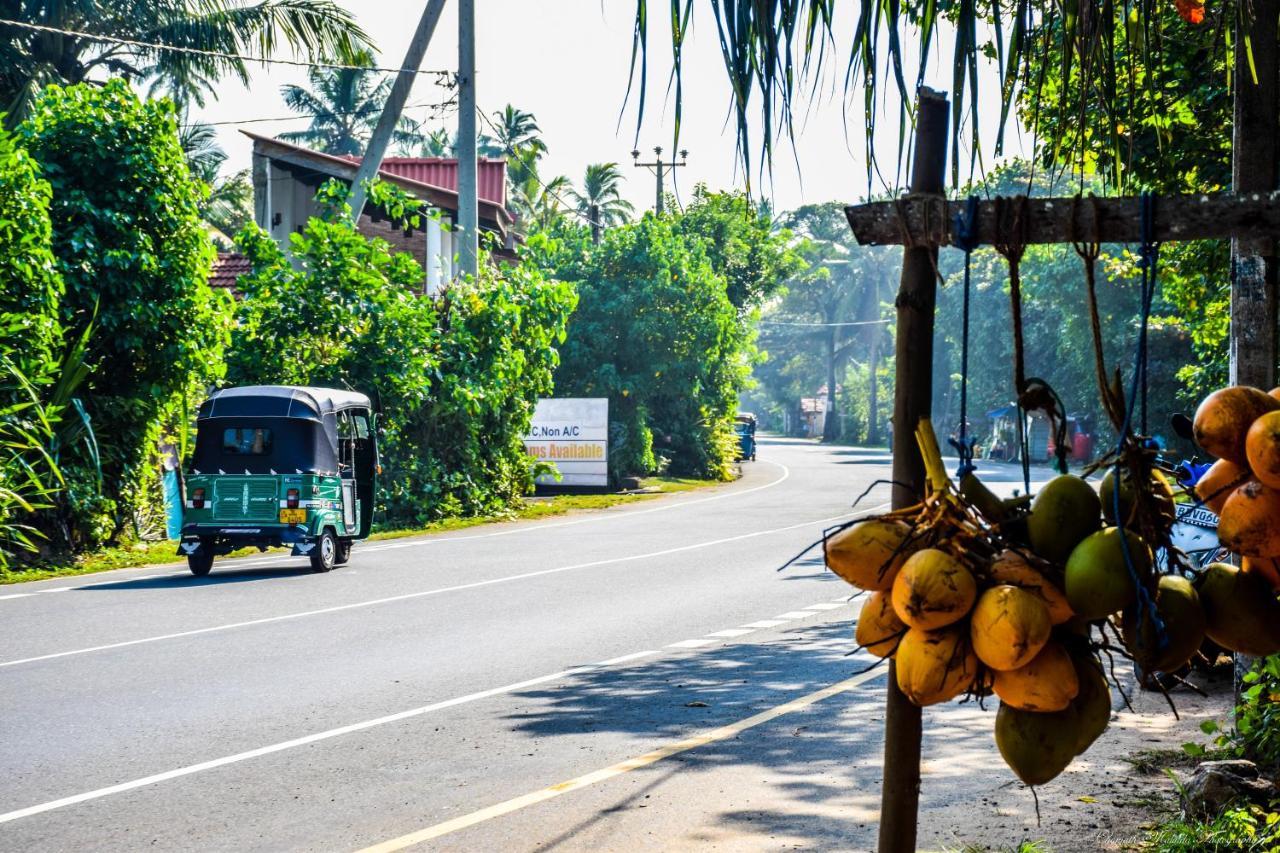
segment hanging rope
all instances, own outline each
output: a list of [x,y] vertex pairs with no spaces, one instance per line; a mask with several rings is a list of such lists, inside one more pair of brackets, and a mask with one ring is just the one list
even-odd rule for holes
[[[1093,212],[1091,234],[1091,241],[1085,242],[1073,239],[1073,247],[1083,262],[1094,351],[1095,371],[1103,408],[1114,429],[1119,432],[1122,428],[1124,417],[1124,406],[1122,386],[1118,371],[1113,381],[1108,379],[1096,286],[1096,263],[1100,256],[1101,244],[1098,233],[1099,212],[1096,198],[1090,197]],[[1077,221],[1077,211],[1080,195],[1072,199],[1071,227],[1074,235]]]
[[996,244],[995,248],[1007,261],[1009,272],[1011,315],[1014,337],[1014,363],[1015,391],[1017,395],[1017,434],[1025,491],[1030,494],[1030,472],[1029,441],[1026,428],[1027,410],[1023,400],[1026,387],[1021,291],[1020,263],[1025,251],[1025,224],[1026,196],[1008,198],[998,196],[995,200],[997,232],[1004,237],[1004,241]]
[[[1144,191],[1141,198],[1141,225],[1142,245],[1140,251],[1141,289],[1141,317],[1132,384],[1121,432],[1116,451],[1117,461],[1113,471],[1115,486],[1113,490],[1113,507],[1126,567],[1138,593],[1139,620],[1150,619],[1155,629],[1158,654],[1167,647],[1169,640],[1164,624],[1156,610],[1153,599],[1138,574],[1125,530],[1125,520],[1121,511],[1121,489],[1126,448],[1131,450],[1138,439],[1133,433],[1132,424],[1136,402],[1142,397],[1142,419],[1144,436],[1146,424],[1146,394],[1148,351],[1148,329],[1155,289],[1155,278],[1160,244],[1154,240],[1154,198],[1149,191]],[[1135,499],[1140,493],[1135,481]]]
[[960,422],[957,437],[950,439],[950,444],[956,449],[959,459],[956,477],[961,480],[975,471],[973,459],[976,440],[968,435],[967,392],[969,373],[971,287],[971,264],[972,254],[977,245],[977,214],[979,199],[978,195],[971,195],[968,199],[964,214],[957,213],[955,219],[953,245],[965,252],[961,348]]

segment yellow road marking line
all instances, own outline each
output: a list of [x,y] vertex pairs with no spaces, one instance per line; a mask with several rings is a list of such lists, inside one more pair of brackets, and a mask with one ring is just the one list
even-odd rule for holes
[[731,738],[747,730],[808,707],[830,697],[850,691],[883,674],[884,670],[879,668],[837,683],[741,720],[665,746],[613,765],[473,812],[363,849],[360,853],[392,853],[497,818],[562,795],[656,763],[667,758],[719,741]]

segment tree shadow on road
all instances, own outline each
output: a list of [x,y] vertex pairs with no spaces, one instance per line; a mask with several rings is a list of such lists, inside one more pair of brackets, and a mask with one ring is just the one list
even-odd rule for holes
[[[772,847],[796,844],[817,849],[868,849],[874,846],[881,770],[884,670],[874,678],[847,692],[661,761],[587,823],[596,824],[611,816],[623,821],[641,796],[660,806],[658,792],[669,786],[668,799],[688,789],[691,774],[709,792],[704,802],[688,802],[687,807],[700,811],[698,835],[681,837],[683,843],[732,846],[745,835],[768,838]],[[852,676],[875,661],[864,654],[845,656],[854,646],[848,622],[795,628],[768,642],[732,644],[628,667],[589,672],[553,688],[521,691],[534,711],[509,717],[514,729],[536,739],[605,731],[632,735],[643,742],[635,754],[745,719]],[[928,737],[931,774],[921,805],[953,799],[955,787],[973,767],[1000,761],[991,746],[991,715],[972,705],[949,706]],[[584,825],[550,844],[572,837],[575,849],[591,839],[605,843],[617,826],[588,828]],[[653,785],[652,775],[665,774]]]

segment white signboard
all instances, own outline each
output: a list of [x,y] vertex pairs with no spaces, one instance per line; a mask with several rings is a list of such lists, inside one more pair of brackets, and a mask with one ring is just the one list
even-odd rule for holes
[[561,477],[543,475],[536,480],[543,485],[591,486],[608,487],[608,398],[539,399],[525,443],[527,452],[536,459],[554,465]]

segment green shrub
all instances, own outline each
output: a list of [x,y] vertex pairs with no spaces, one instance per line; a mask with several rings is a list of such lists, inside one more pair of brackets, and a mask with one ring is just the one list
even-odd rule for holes
[[[67,337],[74,340],[91,327],[94,370],[87,384],[85,403],[100,439],[102,475],[109,501],[63,501],[58,528],[85,530],[85,541],[70,545],[95,546],[103,528],[116,538],[160,500],[155,455],[156,425],[182,401],[220,378],[230,319],[229,298],[206,287],[215,251],[202,225],[198,206],[207,188],[191,176],[179,141],[175,108],[166,101],[141,101],[126,82],[116,80],[103,85],[49,86],[38,96],[18,134],[51,186],[52,248],[65,289],[59,315]],[[67,471],[74,481],[96,476],[96,463],[81,456],[66,460]],[[106,517],[82,518],[84,512],[103,513]]]
[[[243,298],[229,358],[228,380],[237,384],[308,384],[358,388],[381,402],[384,412],[378,521],[394,526],[419,525],[445,516],[499,512],[531,487],[531,461],[522,446],[537,398],[550,393],[557,350],[576,299],[570,286],[546,280],[533,267],[496,267],[484,259],[478,280],[455,283],[436,300],[419,294],[426,275],[408,254],[394,253],[385,241],[366,238],[350,224],[343,186],[331,183],[320,189],[325,212],[291,237],[289,257],[262,229],[249,225],[237,239],[252,263],[252,273],[240,279]],[[373,184],[369,197],[395,218],[415,227],[421,223],[416,204],[387,185]]]
[[1221,815],[1209,821],[1190,819],[1176,819],[1161,824],[1148,836],[1144,848],[1159,853],[1244,853],[1273,851],[1280,847],[1280,814],[1254,806],[1229,809]]

